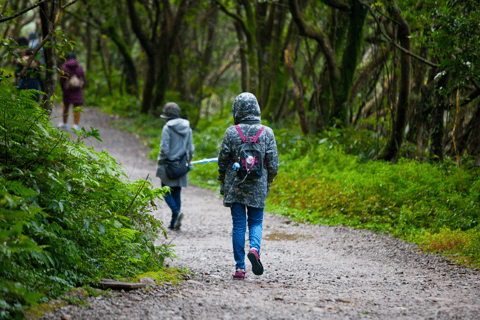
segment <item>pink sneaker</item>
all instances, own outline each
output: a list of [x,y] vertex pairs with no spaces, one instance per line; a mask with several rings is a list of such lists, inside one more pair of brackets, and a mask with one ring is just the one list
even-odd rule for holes
[[234,280],[244,280],[245,276],[245,269],[237,268],[235,273],[233,277]]
[[259,257],[259,255],[256,249],[252,247],[247,255],[248,258],[252,264],[252,272],[256,275],[262,275],[264,271],[264,269]]

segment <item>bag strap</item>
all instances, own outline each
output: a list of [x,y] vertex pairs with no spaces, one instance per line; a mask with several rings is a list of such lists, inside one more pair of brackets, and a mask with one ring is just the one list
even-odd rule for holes
[[186,149],[185,154],[187,154],[187,163],[190,159],[191,161],[191,157],[189,153],[190,139],[190,134],[192,134],[192,132],[191,128],[189,129],[191,130],[188,136],[187,137]]
[[259,138],[264,129],[263,125],[262,127],[254,138],[253,141],[253,143],[256,143],[258,138]]
[[[242,142],[242,143],[246,143],[246,139],[243,133],[238,125],[235,125],[235,127],[237,130],[241,138]],[[263,125],[262,128],[258,131],[257,135],[253,138],[252,142],[254,143],[258,142],[257,141],[264,129]],[[250,137],[249,139],[251,139]]]
[[246,141],[245,137],[242,132],[239,126],[237,125],[235,125],[235,127],[237,130],[241,138],[242,142],[242,143],[246,143]]

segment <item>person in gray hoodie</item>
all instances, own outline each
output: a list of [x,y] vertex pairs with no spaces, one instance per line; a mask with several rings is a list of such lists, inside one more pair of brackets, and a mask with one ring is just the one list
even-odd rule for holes
[[164,160],[175,160],[181,158],[186,152],[189,162],[193,158],[194,150],[192,131],[188,120],[180,118],[181,114],[181,108],[175,103],[169,102],[164,107],[161,117],[167,121],[163,128],[160,146],[156,176],[161,179],[162,187],[167,186],[171,189],[169,193],[164,196],[165,201],[172,211],[172,218],[168,228],[172,230],[179,230],[184,215],[181,211],[181,187],[187,187],[188,179],[188,173],[181,177],[173,180],[168,178],[165,169]]

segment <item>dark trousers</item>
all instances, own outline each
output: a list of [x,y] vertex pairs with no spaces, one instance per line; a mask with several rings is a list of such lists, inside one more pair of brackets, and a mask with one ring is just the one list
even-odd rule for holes
[[[171,225],[172,229],[179,212],[180,212],[181,207],[181,187],[170,187],[171,191],[164,196],[164,199],[167,204],[170,208],[172,212],[172,218],[170,224]],[[162,187],[166,186],[162,182]]]

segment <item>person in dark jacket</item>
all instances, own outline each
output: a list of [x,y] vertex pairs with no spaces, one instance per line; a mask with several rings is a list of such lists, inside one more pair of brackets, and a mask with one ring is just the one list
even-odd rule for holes
[[[57,126],[66,131],[67,127],[68,116],[70,107],[74,108],[82,106],[84,102],[83,97],[83,88],[85,84],[85,75],[82,67],[78,63],[74,54],[69,54],[62,68],[62,74],[60,78],[60,83],[63,93],[63,121]],[[74,123],[73,127],[75,130],[79,130],[80,111],[74,111]]]
[[163,128],[160,146],[160,151],[158,157],[158,163],[156,176],[161,179],[162,187],[166,186],[170,186],[170,192],[164,196],[165,201],[172,211],[172,216],[169,229],[179,231],[184,214],[181,211],[181,187],[187,187],[188,179],[188,173],[181,177],[176,179],[169,179],[166,174],[164,160],[175,160],[181,158],[186,152],[189,163],[193,157],[194,149],[192,131],[188,120],[181,118],[181,109],[176,103],[170,102],[164,106],[161,117],[167,121]]
[[[38,46],[40,42],[38,38],[38,33],[37,35],[36,31],[33,31],[29,33],[28,45],[33,51]],[[43,46],[38,52],[38,56],[40,64],[44,64],[46,63],[44,55]]]
[[[29,58],[33,53],[32,49],[28,48],[28,41],[25,37],[20,37],[17,41],[18,45],[22,47],[16,51],[19,56],[16,60],[17,66],[15,73],[16,81],[18,89],[22,90],[25,89],[31,89],[43,92],[45,89],[43,80],[41,79],[39,67],[40,65],[39,61],[33,60],[25,74],[19,79],[18,78],[19,73],[23,70],[25,64]],[[37,102],[40,102],[40,94],[36,93],[35,96]]]
[[224,206],[230,207],[233,223],[232,241],[236,268],[234,279],[245,279],[245,254],[244,250],[246,227],[248,221],[250,250],[247,256],[252,264],[252,270],[254,274],[259,275],[263,274],[263,267],[260,260],[260,248],[262,233],[263,212],[270,187],[278,171],[278,154],[274,134],[272,129],[261,124],[261,116],[260,109],[257,99],[253,94],[245,92],[237,96],[233,103],[232,111],[235,125],[239,127],[245,137],[255,137],[263,126],[264,130],[259,135],[257,142],[261,148],[264,161],[263,175],[253,180],[243,180],[237,173],[234,159],[238,158],[238,148],[242,142],[240,134],[235,126],[230,126],[225,133],[218,157],[218,167],[219,175],[218,179],[221,183],[221,193],[224,197]]

